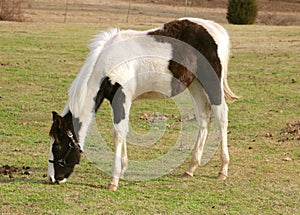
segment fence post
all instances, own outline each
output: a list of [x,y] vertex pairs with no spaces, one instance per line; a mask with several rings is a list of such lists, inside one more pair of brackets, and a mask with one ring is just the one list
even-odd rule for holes
[[184,18],[186,15],[188,3],[188,0],[185,0],[185,5]]
[[66,0],[65,12],[64,23],[66,23],[67,19],[68,8],[68,4],[69,0]]
[[130,11],[131,9],[131,2],[129,2],[128,10],[127,14],[126,23],[128,23]]

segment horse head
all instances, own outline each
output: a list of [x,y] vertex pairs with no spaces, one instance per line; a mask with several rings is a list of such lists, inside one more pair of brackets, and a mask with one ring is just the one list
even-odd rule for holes
[[52,159],[49,160],[49,164],[48,175],[52,183],[56,183],[65,182],[68,177],[70,176],[73,171],[76,164],[79,164],[81,156],[82,151],[79,144],[78,145],[78,140],[75,134],[72,121],[72,115],[70,111],[63,117],[56,113],[57,112],[52,112],[53,116],[53,123],[50,131],[51,145]]

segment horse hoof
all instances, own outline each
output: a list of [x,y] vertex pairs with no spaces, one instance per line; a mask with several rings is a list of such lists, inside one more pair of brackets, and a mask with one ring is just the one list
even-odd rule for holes
[[182,177],[185,178],[192,178],[193,176],[194,175],[187,172],[186,172],[184,173],[183,173]]
[[116,191],[117,190],[117,186],[112,184],[109,184],[108,186],[108,190],[112,191]]
[[226,180],[227,178],[227,176],[225,174],[221,173],[219,173],[217,179],[218,180],[223,181],[221,180]]
[[121,174],[119,179],[123,179],[122,180],[124,179],[124,174]]

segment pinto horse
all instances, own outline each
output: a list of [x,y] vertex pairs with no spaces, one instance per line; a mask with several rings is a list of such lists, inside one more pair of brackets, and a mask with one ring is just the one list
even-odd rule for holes
[[91,121],[104,99],[109,99],[113,112],[113,124],[114,158],[112,170],[112,177],[108,189],[117,190],[119,179],[123,177],[128,165],[126,138],[129,127],[129,115],[132,102],[136,99],[152,98],[171,97],[177,95],[187,88],[191,94],[198,123],[199,130],[190,165],[184,175],[192,177],[201,160],[203,149],[208,132],[208,125],[213,112],[221,138],[221,168],[217,179],[223,180],[228,177],[229,154],[227,141],[228,109],[225,99],[234,99],[238,97],[230,90],[227,80],[227,70],[229,57],[230,43],[228,34],[223,27],[212,21],[195,18],[181,18],[165,24],[158,28],[145,31],[121,30],[114,28],[101,33],[95,37],[89,48],[90,52],[78,75],[70,87],[68,101],[61,115],[53,111],[53,122],[50,132],[50,152],[48,168],[48,175],[51,183],[61,183],[66,181],[73,171],[75,165],[79,163],[84,146],[84,143]]

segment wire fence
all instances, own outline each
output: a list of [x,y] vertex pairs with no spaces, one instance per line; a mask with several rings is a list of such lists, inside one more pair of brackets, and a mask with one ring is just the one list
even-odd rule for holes
[[[24,11],[25,21],[40,22],[77,23],[105,23],[109,24],[122,23],[130,23],[134,24],[141,23],[145,24],[150,23],[162,23],[168,20],[186,16],[193,17],[198,17],[213,20],[220,23],[227,23],[226,15],[227,11],[226,5],[224,5],[224,1],[204,0],[173,0],[167,5],[168,0],[145,0],[141,2],[143,0],[114,1],[116,0],[53,0],[49,1],[45,0],[0,0],[0,3],[3,2],[23,1],[22,8]],[[256,24],[277,25],[299,25],[300,21],[299,13],[300,7],[299,0],[272,0],[271,3],[260,1],[260,5]],[[284,3],[285,7],[280,6]]]

